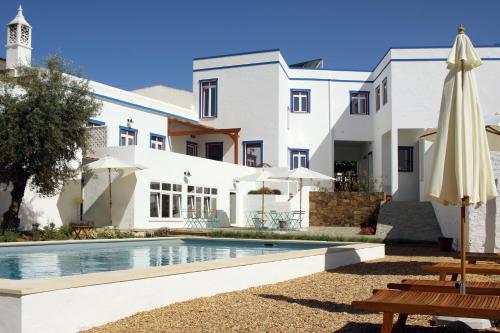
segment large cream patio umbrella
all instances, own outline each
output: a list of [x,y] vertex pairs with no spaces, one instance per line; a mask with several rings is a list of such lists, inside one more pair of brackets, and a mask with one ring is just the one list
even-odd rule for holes
[[106,156],[98,160],[85,165],[85,168],[98,172],[106,171],[108,172],[109,192],[109,217],[110,225],[112,225],[112,194],[111,171],[116,170],[130,171],[139,170],[143,169],[143,167],[136,165],[127,163],[110,156]]
[[497,196],[490,157],[489,147],[479,101],[477,85],[473,70],[483,64],[470,40],[465,34],[463,26],[461,26],[447,61],[449,72],[444,83],[435,147],[431,178],[428,194],[430,198],[447,205],[461,205],[461,271],[460,292],[465,295],[466,283],[466,246],[467,242],[466,229],[465,206],[472,204],[480,205]]
[[276,176],[271,178],[292,181],[299,181],[299,189],[300,193],[299,198],[299,211],[300,219],[302,216],[302,186],[304,180],[309,181],[322,181],[326,180],[335,181],[335,179],[326,175],[311,170],[307,168],[302,167],[298,167],[290,171],[287,175],[283,176]]

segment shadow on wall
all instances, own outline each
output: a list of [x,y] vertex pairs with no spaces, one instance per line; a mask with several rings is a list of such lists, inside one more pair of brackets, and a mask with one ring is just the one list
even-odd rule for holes
[[[488,201],[486,205],[485,231],[486,238],[485,239],[484,248],[485,252],[495,252],[497,244],[496,243],[496,231],[497,203],[497,199],[493,199]],[[499,182],[496,180],[497,184]]]
[[[112,179],[112,198],[113,208],[112,212],[113,226],[125,229],[133,228],[132,227],[134,216],[133,207],[130,207],[133,202],[133,197],[137,181],[136,175],[133,172],[123,176],[123,171],[115,173]],[[90,207],[86,209],[83,215],[83,219],[93,223],[97,227],[110,226],[109,219],[109,185],[107,185],[107,173],[105,177],[101,177],[100,181],[106,181],[106,185],[98,198],[94,200]],[[131,222],[127,224],[125,220],[125,216]],[[90,186],[88,180],[86,186]]]
[[57,199],[57,208],[62,224],[77,223],[80,219],[80,214],[79,214],[81,198],[81,184],[80,180],[73,180],[66,183]]

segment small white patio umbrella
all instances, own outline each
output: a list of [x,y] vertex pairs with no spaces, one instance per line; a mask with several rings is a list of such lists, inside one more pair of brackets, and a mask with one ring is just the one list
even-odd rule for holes
[[276,179],[295,181],[299,180],[299,189],[300,193],[299,204],[299,214],[301,219],[302,211],[302,186],[304,180],[309,181],[319,181],[326,180],[335,181],[335,179],[329,176],[311,170],[303,167],[299,167],[290,171],[287,175],[283,176],[276,176],[271,178]]
[[263,221],[264,219],[264,202],[265,196],[264,192],[265,182],[282,182],[285,180],[281,180],[273,178],[274,174],[264,168],[260,168],[260,170],[258,173],[247,176],[246,176],[239,178],[239,181],[243,181],[260,182],[262,183],[262,188],[261,217]]
[[442,203],[461,206],[461,271],[460,292],[465,295],[466,283],[466,246],[467,242],[466,231],[465,206],[472,204],[482,204],[497,196],[491,163],[488,141],[480,106],[476,81],[473,69],[480,66],[482,62],[469,39],[465,34],[463,26],[461,26],[447,61],[449,72],[445,80],[437,132],[431,178],[428,195],[433,199]]
[[109,191],[109,215],[110,225],[112,225],[112,195],[111,174],[111,170],[122,170],[127,171],[140,170],[144,168],[137,165],[127,163],[110,156],[106,156],[97,160],[84,166],[89,169],[97,172],[104,171],[108,171]]

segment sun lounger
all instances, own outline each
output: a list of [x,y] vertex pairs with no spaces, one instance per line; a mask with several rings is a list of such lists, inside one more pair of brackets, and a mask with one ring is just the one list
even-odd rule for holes
[[355,301],[351,304],[354,308],[383,313],[383,323],[380,333],[391,333],[393,325],[394,314],[400,314],[398,322],[401,325],[405,325],[407,316],[413,314],[440,316],[447,316],[473,318],[484,318],[496,320],[500,319],[500,296],[482,295],[475,295],[469,294],[465,295],[457,294],[413,291],[385,290],[377,290],[371,297],[363,301]]
[[[459,289],[455,281],[422,280],[410,279],[406,279],[399,283],[389,283],[386,288],[407,291],[422,291],[427,292],[450,293],[458,293]],[[467,294],[500,296],[500,282],[467,281]]]
[[[426,271],[437,273],[439,274],[439,279],[445,282],[447,275],[452,274],[452,281],[456,281],[458,276],[461,271],[460,263],[455,263],[441,262],[432,265],[422,266],[421,268]],[[467,273],[471,274],[494,275],[500,275],[500,265],[494,264],[467,264],[466,269]]]
[[[500,263],[500,254],[498,253],[483,253],[467,252],[466,254],[466,258],[469,263],[474,264],[478,261],[486,261]],[[460,252],[453,256],[455,257],[453,258],[460,259]]]

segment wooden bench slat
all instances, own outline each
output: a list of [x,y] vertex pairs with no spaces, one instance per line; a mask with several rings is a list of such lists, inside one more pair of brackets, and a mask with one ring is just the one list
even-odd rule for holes
[[[466,264],[466,269],[468,273],[473,274],[498,275],[500,275],[500,265],[494,264]],[[433,265],[426,265],[421,267],[423,270],[431,272],[440,273],[460,273],[461,271],[460,263],[437,263]]]
[[[394,289],[408,291],[422,291],[427,292],[450,293],[458,293],[459,289],[456,285],[455,281],[422,280],[415,280],[407,279],[399,283],[390,283],[386,286],[390,289]],[[500,282],[491,282],[469,281],[467,283],[467,293],[478,295],[487,295],[500,296]]]
[[[500,263],[500,254],[498,253],[483,253],[471,252],[467,252],[466,255],[466,259],[471,262],[482,261],[494,261],[492,262]],[[452,257],[456,259],[460,259],[460,253],[457,253]]]
[[500,319],[500,296],[482,295],[465,295],[446,293],[439,293],[391,290],[380,290],[368,299],[363,301],[356,301],[352,303],[353,307],[376,312],[387,312],[407,314],[416,314],[433,315],[450,316],[474,318]]

